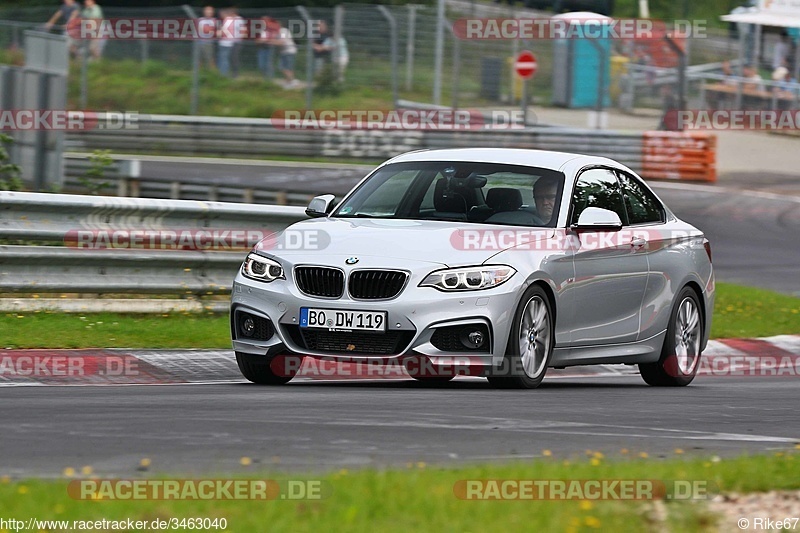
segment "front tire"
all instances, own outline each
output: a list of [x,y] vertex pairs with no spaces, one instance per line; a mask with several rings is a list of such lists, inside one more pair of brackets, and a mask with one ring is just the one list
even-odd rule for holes
[[655,363],[639,364],[640,375],[646,383],[652,386],[685,386],[692,382],[697,372],[701,355],[701,346],[704,330],[704,326],[699,299],[695,291],[688,287],[684,287],[676,299],[676,304],[671,313],[670,320],[659,361]]
[[554,316],[549,299],[543,289],[537,285],[532,285],[524,293],[513,320],[503,368],[488,378],[490,383],[498,388],[534,389],[543,381],[554,348],[555,332]]
[[292,380],[297,373],[301,364],[293,365],[299,368],[290,368],[281,355],[270,357],[253,355],[240,352],[236,352],[236,356],[237,364],[243,376],[248,380],[254,383],[262,385],[283,385]]

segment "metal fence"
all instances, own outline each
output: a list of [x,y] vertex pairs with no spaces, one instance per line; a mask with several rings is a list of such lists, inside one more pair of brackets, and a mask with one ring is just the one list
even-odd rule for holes
[[[386,106],[396,96],[401,99],[463,108],[515,104],[521,98],[521,83],[513,75],[512,60],[523,47],[533,50],[538,58],[539,69],[530,84],[535,105],[549,104],[557,98],[558,76],[571,67],[559,60],[557,40],[462,40],[453,35],[453,22],[464,16],[492,16],[525,17],[536,13],[519,8],[494,6],[490,14],[476,9],[476,3],[450,2],[445,13],[442,45],[437,47],[437,11],[435,6],[386,6],[343,4],[335,8],[272,8],[239,10],[244,18],[272,17],[285,23],[327,20],[333,27],[334,34],[343,38],[350,57],[340,86],[329,77],[315,73],[309,40],[301,35],[295,40],[298,47],[294,72],[301,83],[291,87],[281,84],[276,55],[268,68],[259,69],[259,56],[264,46],[249,40],[241,45],[239,82],[231,86],[221,85],[219,72],[200,64],[193,50],[195,43],[188,41],[108,41],[104,51],[104,61],[88,65],[88,74],[81,72],[70,85],[70,101],[78,107],[94,109],[113,108],[116,95],[92,82],[101,75],[113,76],[114,83],[128,77],[128,105],[143,113],[218,114],[271,117],[279,104],[309,109],[336,105],[357,89],[361,95],[366,87],[375,98],[360,99],[359,105]],[[611,105],[618,105],[626,74],[634,75],[637,67],[676,70],[677,56],[662,42],[642,43],[616,41],[611,46],[610,90]],[[686,41],[687,65],[705,65],[739,60],[742,44],[727,31],[709,28],[705,37]],[[23,25],[39,25],[51,15],[51,8],[0,9],[0,27],[0,48],[13,49]],[[622,107],[664,107],[667,92],[677,94],[676,81],[646,72],[636,89],[633,102],[623,99]],[[181,79],[182,97],[169,101],[174,107],[166,110],[157,98],[148,98],[142,79]],[[187,18],[193,11],[178,7],[168,8],[105,8],[105,18],[140,17]],[[243,103],[232,99],[227,106],[218,100],[220,87],[230,87],[232,91],[264,94],[262,101]],[[768,34],[760,48],[762,66],[767,67],[777,37]],[[441,50],[441,62],[437,62],[437,49]]]
[[[759,109],[763,110],[800,109],[800,83],[786,80],[776,81],[760,74],[760,79],[756,80],[739,75],[741,60],[734,60],[695,65],[688,67],[685,78],[685,108],[696,109]],[[669,108],[679,108],[676,89],[678,75],[674,68],[657,67],[648,65],[630,64],[619,81],[618,97],[615,103],[620,109],[629,110],[648,107]]]
[[[153,115],[141,118],[137,129],[87,131],[69,135],[68,141],[72,149],[85,152],[98,149],[109,149],[116,152],[136,152],[178,155],[219,155],[258,158],[267,155],[300,156],[320,156],[382,160],[414,149],[488,147],[524,148],[576,152],[613,158],[629,166],[646,178],[664,178],[712,181],[716,179],[716,151],[714,134],[705,132],[689,133],[650,132],[638,133],[544,127],[519,129],[437,129],[410,131],[405,130],[353,129],[296,130],[279,128],[279,122],[268,119],[225,119],[218,117],[198,117]],[[662,139],[663,159],[654,159],[651,152],[657,139]],[[691,156],[684,153],[684,148],[693,151]]]
[[[0,192],[0,240],[4,242],[24,242],[24,245],[0,244],[0,293],[120,293],[182,295],[226,294],[248,247],[264,237],[306,217],[303,208],[173,200],[149,200],[126,198],[7,192]],[[172,241],[144,248],[135,246],[136,241],[126,240],[126,246],[118,249],[98,247],[98,235],[119,239],[131,239],[133,231],[138,231],[145,244],[149,236],[170,237]],[[180,234],[209,246],[185,250],[180,244]],[[92,237],[92,247],[80,235]],[[32,245],[36,242],[52,244],[48,246]]]

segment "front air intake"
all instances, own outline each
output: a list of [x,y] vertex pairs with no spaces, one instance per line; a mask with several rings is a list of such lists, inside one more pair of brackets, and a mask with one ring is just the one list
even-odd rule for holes
[[401,292],[408,278],[407,272],[388,270],[359,270],[353,271],[350,275],[348,289],[350,296],[355,299],[374,300],[394,298]]
[[307,295],[328,298],[338,298],[342,296],[344,291],[344,273],[339,269],[327,267],[323,267],[304,266],[302,267],[296,267],[294,272],[296,284],[299,290]]

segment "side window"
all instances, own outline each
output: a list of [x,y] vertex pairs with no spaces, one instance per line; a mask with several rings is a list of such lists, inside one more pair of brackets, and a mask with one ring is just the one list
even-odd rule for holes
[[576,224],[580,215],[587,207],[595,207],[609,210],[617,213],[624,225],[626,218],[625,210],[616,175],[612,171],[605,169],[590,169],[581,173],[577,180],[573,197],[573,206],[570,224]]
[[622,186],[622,190],[629,221],[630,225],[649,223],[656,223],[665,221],[665,212],[662,205],[653,194],[633,177],[624,173],[620,172],[619,176]]

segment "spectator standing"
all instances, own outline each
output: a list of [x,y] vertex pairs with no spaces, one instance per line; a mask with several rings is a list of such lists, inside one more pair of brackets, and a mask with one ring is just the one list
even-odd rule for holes
[[344,74],[349,63],[349,53],[346,40],[340,36],[337,40],[334,32],[323,44],[332,50],[332,60],[338,82],[344,82]]
[[74,19],[79,16],[79,5],[73,0],[63,0],[63,4],[51,17],[45,25],[45,28],[49,30],[54,25],[62,19],[65,26]]
[[662,115],[659,124],[658,129],[664,131],[674,131],[678,129],[675,113],[678,107],[678,101],[671,85],[666,84],[661,86],[660,90],[662,99]]
[[780,37],[773,50],[772,65],[772,69],[774,70],[784,66],[786,62],[790,49],[788,33],[784,30],[780,33]]
[[[61,7],[57,10],[45,24],[45,28],[49,30],[58,22],[62,20],[65,28],[66,28],[68,24],[79,19],[80,11],[80,6],[73,0],[63,0]],[[69,51],[74,55],[77,51],[75,40],[73,39],[67,34],[67,46]]]
[[777,83],[777,85],[773,87],[773,92],[778,93],[790,93],[793,97],[797,92],[794,81],[791,77],[791,73],[786,66],[780,66],[773,71],[771,77],[773,81]]
[[238,76],[239,68],[239,57],[242,39],[246,37],[245,33],[246,21],[240,16],[234,7],[224,12],[222,26],[219,32],[218,49],[218,67],[220,72],[223,76],[235,78]]
[[737,86],[738,82],[734,79],[735,75],[732,69],[731,70],[730,62],[726,60],[722,62],[721,70],[725,78],[723,81],[724,85]]
[[274,78],[274,59],[276,46],[273,43],[279,38],[280,24],[274,19],[270,17],[263,17],[265,29],[257,37],[256,41],[258,45],[257,61],[259,70],[267,80]]
[[198,44],[201,65],[205,64],[210,69],[215,69],[214,51],[215,39],[218,21],[213,6],[208,5],[203,8],[203,16],[198,21],[198,32],[200,36]]
[[749,82],[743,84],[743,90],[748,91],[757,91],[759,92],[764,91],[763,79],[758,73],[755,67],[749,65],[744,67],[742,74]]
[[[95,0],[85,0],[84,7],[81,13],[81,18],[88,20],[95,20],[98,28],[103,18],[103,13],[101,7],[97,4]],[[106,42],[105,38],[88,39],[88,45],[90,56],[90,60],[97,60],[101,58]]]
[[291,32],[288,28],[280,26],[278,33],[278,37],[274,40],[273,44],[279,48],[279,67],[285,79],[285,85],[288,89],[299,85],[294,76],[294,65],[297,52],[297,47],[293,40]]
[[320,74],[326,63],[330,61],[333,49],[332,38],[326,21],[322,20],[319,23],[318,34],[313,40],[313,50],[315,74]]

